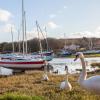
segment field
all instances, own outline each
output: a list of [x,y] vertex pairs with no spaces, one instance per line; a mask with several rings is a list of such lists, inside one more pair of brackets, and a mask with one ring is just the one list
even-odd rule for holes
[[[48,74],[50,80],[48,82],[40,80],[42,79],[43,72],[35,71],[29,71],[24,74],[10,76],[0,77],[0,100],[100,100],[100,96],[89,92],[80,87],[77,82],[79,76],[78,74],[70,75],[69,76],[69,80],[72,85],[73,89],[71,90],[73,91],[61,90],[59,88],[61,81],[63,81],[65,77],[65,75],[54,75]],[[100,75],[100,72],[98,72],[96,73],[88,74],[88,76],[92,76],[98,74]]]

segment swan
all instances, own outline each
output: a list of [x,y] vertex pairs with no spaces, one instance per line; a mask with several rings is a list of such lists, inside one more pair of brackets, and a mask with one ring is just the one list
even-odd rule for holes
[[44,73],[43,75],[43,79],[41,80],[45,81],[49,81],[49,79],[47,73]]
[[60,87],[61,90],[65,89],[69,91],[71,91],[72,87],[68,80],[68,67],[66,66],[65,65],[66,77],[65,81],[61,82]]
[[87,78],[86,65],[84,60],[84,56],[82,52],[78,52],[77,54],[76,52],[76,58],[73,60],[76,61],[79,57],[82,65],[82,71],[78,80],[78,82],[80,85],[82,87],[87,90],[91,92],[94,92],[96,94],[100,94],[100,75],[98,75]]
[[47,74],[47,68],[48,62],[46,60],[45,63],[44,72],[42,80],[45,81],[49,81],[49,78]]

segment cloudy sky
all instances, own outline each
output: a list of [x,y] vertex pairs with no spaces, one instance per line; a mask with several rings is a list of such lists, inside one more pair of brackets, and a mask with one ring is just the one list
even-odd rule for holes
[[[45,28],[43,27],[46,27],[47,32],[47,36],[50,37],[59,38],[77,38],[85,36],[86,37],[100,37],[100,0],[24,0],[24,6],[26,13],[27,32],[27,38],[30,39],[38,36],[37,35],[37,34],[35,21],[37,20],[43,32],[44,32]],[[18,29],[20,32],[21,28],[21,0],[0,0],[0,42],[6,42],[11,41],[11,26],[12,28],[12,29],[14,37],[14,41],[17,41],[18,39]],[[65,33],[65,37],[64,37],[64,33]],[[19,33],[21,34],[21,32]],[[21,35],[20,36],[21,39]]]

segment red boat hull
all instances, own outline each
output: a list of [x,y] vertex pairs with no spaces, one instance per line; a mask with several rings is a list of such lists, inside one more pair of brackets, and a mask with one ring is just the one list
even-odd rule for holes
[[40,69],[40,70],[44,68],[42,67],[46,64],[45,63],[44,61],[26,61],[28,62],[24,61],[20,62],[16,61],[18,62],[14,61],[0,61],[0,66],[7,68],[14,69],[21,69],[26,70],[31,69],[35,70],[33,69]]

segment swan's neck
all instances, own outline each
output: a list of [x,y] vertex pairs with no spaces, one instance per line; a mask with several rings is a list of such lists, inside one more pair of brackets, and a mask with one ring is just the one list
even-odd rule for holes
[[68,81],[68,71],[66,71],[65,80],[67,83]]
[[66,80],[68,83],[68,74],[66,74]]
[[84,59],[85,58],[80,58],[82,66],[82,71],[80,75],[79,80],[78,80],[80,84],[85,80],[86,80],[87,75],[85,62]]

